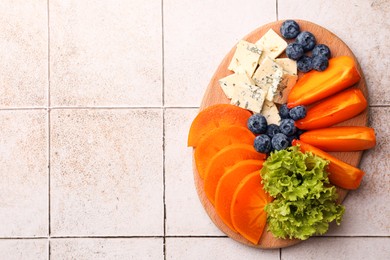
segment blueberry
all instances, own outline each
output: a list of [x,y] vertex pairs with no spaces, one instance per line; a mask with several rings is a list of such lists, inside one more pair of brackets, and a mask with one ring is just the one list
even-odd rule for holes
[[299,137],[295,134],[296,135],[288,136],[287,135],[287,139],[289,143],[289,147],[290,146],[292,145],[292,141],[295,139],[299,139]]
[[304,133],[305,131],[301,129],[297,128],[296,134],[294,134],[298,137],[296,138],[299,139],[300,135]]
[[250,131],[255,134],[262,134],[266,132],[267,128],[267,123],[266,119],[263,115],[259,114],[253,114],[248,120],[247,122],[247,126]]
[[301,31],[303,32],[299,33],[296,39],[296,41],[297,43],[302,45],[304,51],[306,52],[311,50],[315,47],[316,43],[316,40],[313,34],[307,31]]
[[326,70],[329,65],[329,63],[328,59],[324,56],[318,55],[320,56],[314,56],[312,62],[313,66],[313,70],[314,69],[318,71],[322,71]]
[[296,121],[297,120],[304,118],[306,115],[306,107],[302,105],[300,105],[295,107],[290,110],[289,114],[292,119]]
[[271,141],[272,145],[272,147],[276,150],[281,150],[285,149],[289,146],[289,142],[286,135],[282,133],[278,133],[273,137]]
[[312,58],[310,56],[304,55],[297,61],[297,69],[300,71],[305,73],[311,71],[312,69]]
[[323,44],[317,44],[312,51],[312,55],[315,56],[324,56],[328,58],[329,59],[331,55],[331,53],[329,47]]
[[290,43],[286,48],[286,54],[290,59],[297,60],[301,57],[303,56],[304,52],[303,46],[301,44],[295,43]]
[[282,133],[288,136],[294,135],[296,131],[296,126],[295,128],[294,120],[292,119],[282,119],[279,127],[281,132]]
[[280,28],[280,31],[283,37],[287,39],[292,39],[294,38],[299,34],[300,30],[298,23],[293,20],[288,20],[284,21]]
[[266,133],[271,139],[275,134],[280,133],[279,126],[275,124],[272,124],[268,125],[268,127]]
[[279,109],[279,114],[282,119],[290,118],[289,113],[289,107],[288,109],[287,104],[282,104]]
[[262,153],[268,154],[271,150],[272,146],[271,145],[271,140],[269,136],[265,135],[260,135],[256,137],[254,141],[254,147],[257,152]]

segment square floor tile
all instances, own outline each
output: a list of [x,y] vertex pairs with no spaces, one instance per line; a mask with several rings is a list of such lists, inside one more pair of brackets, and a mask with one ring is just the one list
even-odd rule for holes
[[0,211],[0,237],[25,237],[44,236],[48,234],[48,168],[47,145],[48,138],[47,125],[48,127],[46,110],[13,110],[11,111],[0,111]]
[[166,259],[189,259],[193,260],[197,259],[201,260],[206,259],[249,259],[279,260],[279,249],[269,250],[264,250],[251,247],[241,244],[229,238],[167,238],[166,245]]
[[166,0],[163,5],[164,17],[164,56],[165,106],[199,106],[207,86],[218,66],[224,57],[238,41],[251,31],[265,24],[276,20],[276,1],[255,0],[245,1],[244,5],[240,1],[228,0],[208,1],[204,0],[198,1],[183,0],[185,1]]
[[0,2],[0,29],[1,33],[0,42],[0,70],[1,74],[0,79],[0,107],[43,107],[47,105],[48,80],[48,35],[47,0],[27,0],[23,1],[5,0]]
[[146,1],[138,0],[128,1],[122,0],[113,2],[92,0],[81,1],[73,0],[68,1],[52,0],[50,4],[50,48],[51,106],[150,106],[155,107],[161,106],[162,98],[162,49],[161,0]]
[[383,0],[373,1],[362,1],[358,0],[346,1],[324,1],[318,0],[310,1],[288,0],[278,0],[279,12],[279,19],[297,18],[311,21],[320,25],[326,28],[334,33],[349,46],[357,58],[363,70],[368,86],[370,97],[370,104],[381,105],[390,105],[390,91],[387,90],[390,83],[390,77],[384,73],[390,70],[390,62],[388,58],[390,55],[390,49],[388,43],[390,36],[390,24],[389,20],[390,6],[390,1]]
[[187,142],[188,132],[192,121],[198,112],[197,109],[167,109],[165,113],[165,168],[166,190],[165,198],[166,208],[166,231],[168,235],[224,235],[213,223],[208,216],[199,200],[194,183],[192,163],[192,148],[187,147]]
[[115,236],[138,235],[163,235],[163,200],[162,167],[163,158],[162,149],[162,111],[158,109],[146,110],[98,109],[90,110],[56,109],[51,111],[51,230],[53,236]]
[[376,108],[371,108],[370,115],[370,126],[374,128],[376,133],[377,143],[376,147],[365,152],[360,163],[360,168],[366,173],[360,186],[357,190],[349,192],[344,204],[345,204],[346,210],[342,224],[338,227],[333,227],[327,235],[337,235],[358,236],[362,235],[377,236],[390,236],[390,205],[387,200],[390,196],[390,175],[389,171],[390,167],[390,124],[388,118],[390,114],[390,108],[378,107]]
[[281,256],[281,260],[306,259],[326,260],[331,259],[356,260],[371,259],[389,259],[390,255],[390,238],[348,237],[350,238],[329,238],[320,237],[316,238],[310,238],[310,239],[292,247],[282,249]]
[[128,238],[124,239],[120,238],[110,239],[91,239],[81,238],[79,239],[55,239],[51,240],[51,259],[60,260],[64,259],[65,260],[70,259],[87,260],[92,259],[96,260],[101,259],[116,259],[120,260],[125,259],[152,259],[154,260],[163,259],[163,242],[161,238]]
[[0,241],[0,259],[15,260],[21,260],[25,259],[32,260],[43,260],[48,259],[49,254],[48,247],[49,243],[47,239],[5,239]]

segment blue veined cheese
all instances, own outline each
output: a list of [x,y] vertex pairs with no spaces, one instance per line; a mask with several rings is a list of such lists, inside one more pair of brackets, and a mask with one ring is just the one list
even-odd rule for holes
[[274,124],[279,125],[281,120],[278,109],[277,108],[274,102],[273,102],[266,100],[265,100],[262,108],[261,113],[266,119],[268,124]]
[[240,85],[236,88],[234,90],[233,96],[231,102],[231,104],[238,106],[242,108],[247,109],[255,113],[260,113],[265,99],[266,93],[265,91],[254,85],[250,85],[250,84],[245,83],[241,85]]
[[267,57],[274,59],[280,55],[286,48],[288,44],[287,43],[286,41],[273,30],[269,29],[255,44],[264,51],[260,58],[259,63],[260,63]]
[[273,98],[273,101],[278,104],[282,104],[287,103],[288,95],[296,83],[298,79],[297,75],[290,74],[285,71],[283,71],[282,79],[281,80],[277,88],[277,90]]
[[297,62],[291,59],[287,58],[279,58],[275,59],[275,62],[281,66],[283,70],[287,72],[288,74],[293,75],[297,75]]
[[231,99],[233,96],[234,89],[239,85],[246,83],[247,84],[253,85],[255,84],[253,80],[245,73],[239,74],[235,73],[230,75],[219,80],[219,83],[226,96]]
[[228,69],[233,71],[237,73],[241,73],[246,72],[251,78],[258,64],[260,56],[261,56],[262,52],[261,48],[254,44],[241,39],[237,45],[236,50],[232,59],[228,67]]
[[257,69],[254,74],[252,78],[255,82],[256,85],[262,89],[267,92],[266,99],[269,101],[273,101],[274,96],[276,95],[278,86],[282,79],[283,74],[283,70],[280,65],[279,65],[272,59],[270,57],[266,57]]

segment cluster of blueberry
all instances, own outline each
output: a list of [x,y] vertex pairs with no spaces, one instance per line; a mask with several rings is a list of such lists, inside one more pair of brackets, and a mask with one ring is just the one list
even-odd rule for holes
[[[329,63],[328,61],[331,55],[329,47],[323,44],[316,44],[316,40],[313,34],[307,31],[302,31],[301,33],[298,23],[293,20],[286,20],[282,25],[280,29],[281,35],[287,39],[292,39],[296,38],[295,42],[289,44],[286,49],[286,54],[289,58],[297,61],[297,67],[299,71],[306,73],[313,69],[319,71],[324,71],[328,67]],[[311,51],[313,55],[309,56],[304,53]]]
[[267,124],[267,120],[263,115],[259,114],[255,114],[251,116],[248,120],[247,125],[250,131],[257,135],[254,142],[254,147],[256,151],[267,154],[274,150],[280,150],[285,149],[290,146],[293,139],[298,139],[302,131],[295,126],[295,121],[304,118],[306,115],[306,108],[303,106],[298,106],[288,110],[287,104],[283,104],[280,108],[279,113],[281,118],[281,122],[279,126],[275,124]]

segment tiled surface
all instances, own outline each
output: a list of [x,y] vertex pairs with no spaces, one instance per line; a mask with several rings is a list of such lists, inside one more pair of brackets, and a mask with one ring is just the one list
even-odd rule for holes
[[51,81],[50,90],[51,106],[142,106],[162,106],[162,73],[161,0],[146,1],[140,0],[127,1],[123,0],[114,2],[89,0],[85,1],[74,0],[70,1],[50,0],[50,76]]
[[239,244],[228,238],[213,238],[167,238],[166,245],[166,259],[194,259],[198,260],[207,259],[249,259],[254,259],[275,260],[279,259],[279,249],[269,250],[262,250]]
[[68,109],[64,110],[51,110],[51,230],[53,236],[80,236],[84,235],[97,236],[163,235],[163,207],[162,166],[163,162],[162,151],[162,112],[158,110],[121,110],[107,110],[103,109],[89,110],[80,110]]
[[126,239],[116,238],[114,239],[85,238],[81,239],[56,239],[51,241],[51,259],[68,259],[87,260],[92,259],[96,260],[105,259],[147,259],[156,260],[163,259],[163,244],[161,238],[134,238]]
[[0,47],[0,108],[19,107],[42,107],[46,105],[47,100],[48,78],[48,49],[47,0],[33,0],[17,1],[7,0],[0,2],[0,24],[1,28]]
[[44,110],[19,110],[17,111],[0,111],[0,211],[0,237],[23,237],[48,236],[48,188],[47,125],[47,116]]
[[48,245],[49,244],[47,239],[24,239],[14,240],[4,239],[0,241],[0,259],[15,260],[27,259],[32,260],[41,260],[48,259],[49,254]]
[[[390,208],[388,200],[390,190],[389,117],[390,113],[389,68],[389,1],[345,1],[251,0],[244,3],[237,1],[181,1],[165,0],[108,2],[92,0],[83,1],[37,0],[18,1],[5,0],[0,3],[0,152],[0,259],[271,259],[390,259]],[[332,226],[326,237],[316,237],[290,248],[264,251],[239,244],[228,238],[210,221],[197,196],[192,175],[192,150],[186,147],[188,128],[196,113],[207,84],[223,57],[239,39],[260,25],[274,21],[278,17],[310,20],[331,30],[351,47],[363,68],[370,94],[370,124],[377,131],[377,146],[364,154],[360,167],[366,172],[361,188],[350,193],[345,201],[347,210],[341,227]]]

